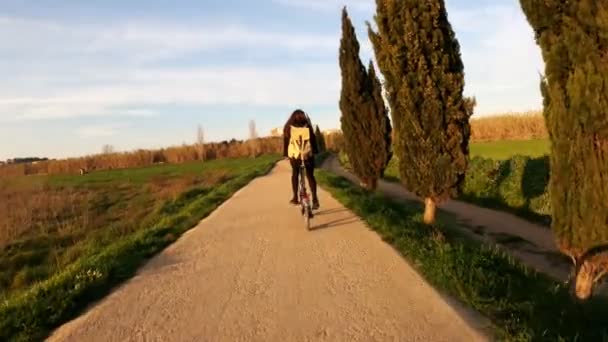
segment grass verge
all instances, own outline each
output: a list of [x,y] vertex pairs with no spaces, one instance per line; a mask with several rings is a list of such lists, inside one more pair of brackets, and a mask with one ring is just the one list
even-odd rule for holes
[[248,166],[243,166],[239,173],[229,180],[211,189],[203,191],[192,191],[164,206],[158,220],[148,228],[137,231],[84,256],[47,280],[38,283],[27,290],[9,298],[0,304],[0,341],[34,341],[43,340],[54,328],[78,315],[88,304],[105,296],[116,285],[133,276],[138,268],[148,259],[176,240],[183,233],[194,226],[242,187],[246,185],[253,179],[265,174],[271,170],[278,158],[274,155],[263,157]]
[[[440,220],[434,231],[422,223],[422,204],[415,202],[397,203],[377,193],[369,193],[354,185],[346,179],[320,169],[316,175],[319,183],[344,205],[358,215],[388,243],[404,256],[428,281],[491,319],[496,328],[496,339],[506,341],[608,341],[608,303],[601,299],[582,304],[572,300],[567,287],[527,268],[502,252],[462,236],[449,221]],[[442,232],[438,239],[436,231]]]

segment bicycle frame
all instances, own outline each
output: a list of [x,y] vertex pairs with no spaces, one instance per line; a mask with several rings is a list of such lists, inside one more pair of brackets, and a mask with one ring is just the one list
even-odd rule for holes
[[[306,187],[306,170],[304,154],[300,152],[300,158],[301,162],[300,169],[299,195],[301,207],[301,212],[305,219],[305,222],[308,228],[310,228],[310,219],[314,217],[312,210],[311,200]],[[301,137],[298,143],[300,149],[303,150],[303,144]]]
[[304,161],[302,159],[302,164],[300,167],[300,196],[301,202],[307,202],[310,200],[308,192],[306,186],[306,177]]

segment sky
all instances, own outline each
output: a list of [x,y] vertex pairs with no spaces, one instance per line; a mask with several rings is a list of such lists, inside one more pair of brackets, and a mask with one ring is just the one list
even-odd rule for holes
[[[347,6],[361,45],[361,57],[365,65],[374,57],[364,22],[373,20],[375,0],[128,0],[0,0],[0,159],[31,156],[61,158],[102,152],[102,145],[109,144],[119,151],[170,146],[195,142],[198,125],[202,125],[208,142],[247,137],[249,120],[255,120],[259,135],[267,135],[272,128],[281,126],[294,109],[302,107],[322,129],[339,128],[340,71],[338,61],[341,8]],[[447,0],[448,16],[460,43],[465,70],[465,94],[477,98],[476,117],[502,112],[534,110],[542,107],[539,82],[544,66],[539,49],[534,42],[533,33],[516,0]]]

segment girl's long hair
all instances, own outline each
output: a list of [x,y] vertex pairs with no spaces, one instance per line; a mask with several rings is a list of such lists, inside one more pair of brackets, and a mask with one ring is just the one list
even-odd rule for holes
[[290,126],[303,127],[309,124],[311,124],[310,123],[306,114],[303,110],[299,109],[297,109],[291,114],[284,127],[284,135],[286,135]]

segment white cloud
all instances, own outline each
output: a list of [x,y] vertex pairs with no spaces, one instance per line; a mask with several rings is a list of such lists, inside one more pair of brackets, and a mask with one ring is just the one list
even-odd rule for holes
[[143,68],[131,71],[128,79],[106,85],[91,85],[84,87],[69,87],[55,91],[53,96],[0,98],[0,120],[26,120],[68,118],[80,116],[100,116],[117,115],[130,116],[152,115],[152,112],[139,109],[123,109],[137,105],[150,106],[175,103],[201,105],[228,105],[232,104],[251,105],[288,105],[298,102],[310,104],[323,104],[335,102],[339,92],[338,71],[333,65],[311,65],[295,67],[290,66],[264,67],[240,67],[169,69],[149,69]]
[[123,103],[108,101],[97,99],[93,101],[88,101],[84,99],[74,99],[67,97],[47,98],[22,98],[4,99],[0,100],[0,122],[9,122],[48,119],[63,119],[80,117],[113,116],[136,117],[148,117],[158,115],[156,111],[145,109],[130,109],[119,106]]
[[70,25],[50,21],[4,17],[0,17],[0,39],[3,49],[24,56],[57,56],[67,54],[93,56],[103,53],[111,53],[115,57],[125,57],[131,61],[148,60],[169,55],[181,54],[193,51],[209,51],[233,47],[244,48],[265,48],[282,49],[295,52],[337,49],[338,37],[334,35],[318,35],[297,33],[260,31],[253,28],[234,24],[222,24],[190,25],[171,22],[133,21],[106,27],[79,25],[77,30]]
[[127,110],[122,110],[123,115],[131,116],[136,117],[148,117],[157,116],[158,112],[153,110],[145,109],[125,109]]
[[173,103],[205,105],[239,104],[248,105],[266,105],[289,104],[299,100],[311,104],[333,102],[337,93],[339,71],[333,63],[317,64],[246,66],[233,65],[207,66],[196,62],[191,65],[154,65],[149,62],[162,57],[178,57],[193,51],[219,51],[233,47],[246,53],[253,50],[292,51],[304,56],[321,53],[336,53],[339,39],[332,35],[314,35],[259,31],[240,26],[192,27],[168,23],[132,23],[106,28],[88,26],[80,27],[76,30],[69,26],[45,21],[0,18],[0,43],[8,52],[20,57],[0,66],[0,71],[4,76],[0,81],[0,121],[72,118],[84,116],[118,116],[151,115],[144,108],[156,105]]
[[95,138],[110,137],[118,135],[121,129],[125,128],[125,126],[113,125],[97,125],[93,126],[85,126],[78,128],[77,133],[78,136],[86,139],[91,138]]
[[191,27],[173,24],[169,25],[150,23],[141,23],[105,30],[95,35],[95,37],[85,48],[87,52],[92,53],[121,50],[140,51],[135,57],[143,61],[196,51],[199,52],[219,50],[233,47],[245,49],[265,49],[269,48],[296,52],[337,49],[337,37],[332,35],[316,35],[258,31],[252,28],[235,25],[227,25],[203,27]]

